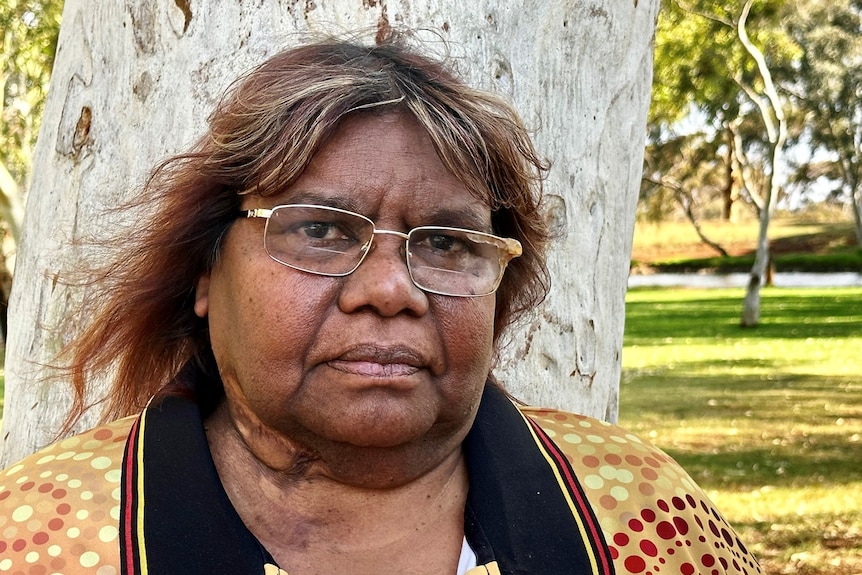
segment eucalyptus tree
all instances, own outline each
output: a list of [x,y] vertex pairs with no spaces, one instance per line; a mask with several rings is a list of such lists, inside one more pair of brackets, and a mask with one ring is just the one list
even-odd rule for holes
[[[785,0],[721,2],[714,0],[667,0],[659,22],[653,95],[654,103],[650,118],[654,133],[669,136],[650,143],[663,148],[680,136],[675,128],[683,118],[694,115],[700,118],[703,136],[698,140],[706,152],[713,148],[724,161],[715,163],[716,177],[724,177],[723,206],[731,206],[736,194],[750,204],[760,221],[755,258],[741,316],[742,326],[754,326],[759,322],[760,288],[769,265],[768,227],[783,184],[782,166],[789,125],[785,111],[787,98],[780,93],[772,72],[773,68],[786,69],[799,57],[800,48],[783,30],[781,18]],[[686,163],[684,155],[679,157],[684,168],[693,174],[701,167]],[[692,154],[688,157],[696,158],[703,154]]]
[[838,200],[850,202],[854,217],[857,245],[862,250],[862,0],[797,0],[786,12],[787,31],[802,48],[802,55],[794,72],[784,85],[802,114],[803,128],[796,140],[811,150],[812,159],[798,167],[797,181],[808,182],[819,180],[826,183]]
[[[735,205],[746,202],[756,211],[735,170],[734,126],[745,135],[743,144],[754,147],[761,134],[747,130],[743,124],[750,123],[754,107],[740,85],[740,80],[750,83],[756,71],[750,56],[739,40],[735,23],[742,9],[743,2],[726,3],[715,0],[663,0],[657,28],[655,68],[649,123],[648,166],[662,164],[660,157],[676,155],[676,171],[703,172],[702,159],[711,154],[715,159],[710,164],[710,190],[720,198],[720,218],[730,220]],[[780,28],[779,13],[784,0],[765,0],[752,7],[748,20],[751,24],[753,42],[767,47],[766,53],[771,60],[787,58],[788,45]],[[654,178],[647,178],[646,188],[654,187]],[[688,160],[698,160],[697,166]]]

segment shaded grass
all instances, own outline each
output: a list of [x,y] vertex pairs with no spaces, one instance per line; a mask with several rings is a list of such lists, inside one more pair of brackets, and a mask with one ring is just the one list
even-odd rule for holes
[[849,574],[862,572],[862,380],[862,288],[838,289],[763,289],[761,327],[745,330],[738,326],[744,290],[636,290],[628,293],[620,420],[623,425],[647,437],[674,456],[713,498],[773,573]]
[[[827,273],[840,272],[862,272],[862,251],[847,248],[833,253],[821,254],[793,253],[773,256],[772,263],[776,271],[787,272]],[[707,269],[717,273],[745,273],[750,271],[754,262],[754,255],[739,256],[674,259],[653,263],[649,266],[657,273],[690,273]]]

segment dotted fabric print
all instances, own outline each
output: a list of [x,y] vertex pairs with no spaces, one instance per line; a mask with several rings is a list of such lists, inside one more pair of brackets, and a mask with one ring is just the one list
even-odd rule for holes
[[566,454],[582,485],[600,522],[618,574],[665,575],[720,575],[728,573],[746,575],[761,574],[759,565],[703,492],[674,460],[656,448],[617,426],[582,416],[556,411],[525,408],[524,413],[536,420]]
[[[528,408],[523,412],[536,420],[564,451],[579,478],[601,525],[618,573],[652,575],[684,575],[761,574],[759,566],[703,492],[673,460],[659,450],[616,426],[573,414]],[[118,575],[119,555],[118,531],[121,467],[124,445],[134,418],[127,418],[54,444],[0,473],[0,575]]]
[[59,442],[25,459],[0,473],[0,575],[118,575],[119,556],[118,523],[120,508],[120,492],[121,466],[125,442],[134,418],[127,418]]

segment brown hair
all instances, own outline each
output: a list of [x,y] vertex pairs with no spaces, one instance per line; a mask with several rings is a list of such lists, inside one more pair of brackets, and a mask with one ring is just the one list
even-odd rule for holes
[[526,131],[512,107],[494,95],[469,88],[442,64],[418,54],[396,33],[372,46],[346,41],[328,40],[280,52],[235,82],[209,119],[209,130],[190,151],[167,160],[155,169],[135,204],[146,207],[147,216],[108,271],[101,275],[97,292],[88,298],[97,303],[97,314],[65,351],[65,372],[70,375],[76,398],[66,428],[82,415],[89,378],[109,372],[112,384],[103,418],[109,419],[135,412],[153,395],[191,368],[217,378],[205,321],[196,316],[193,309],[196,280],[210,271],[219,253],[221,238],[236,219],[243,193],[271,196],[290,186],[347,115],[369,108],[402,110],[414,115],[430,136],[443,164],[472,191],[491,206],[493,232],[522,241],[524,254],[510,263],[496,296],[495,343],[506,326],[543,299],[549,286],[543,257],[549,231],[540,211],[541,180],[547,165],[537,156]]

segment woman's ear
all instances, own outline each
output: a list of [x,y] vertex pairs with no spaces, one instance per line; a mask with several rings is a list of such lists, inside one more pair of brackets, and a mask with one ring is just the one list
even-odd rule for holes
[[201,318],[205,318],[208,313],[208,295],[210,283],[210,275],[207,274],[200,277],[196,285],[194,309],[196,315]]

